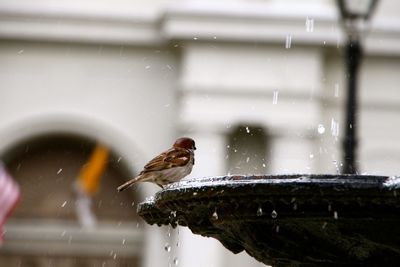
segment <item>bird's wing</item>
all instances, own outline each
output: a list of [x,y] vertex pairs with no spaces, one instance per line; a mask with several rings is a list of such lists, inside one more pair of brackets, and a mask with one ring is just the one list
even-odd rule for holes
[[144,166],[144,170],[141,173],[141,174],[154,171],[159,171],[176,167],[180,167],[185,165],[189,162],[191,157],[190,152],[185,149],[175,148],[171,148],[158,156],[154,158]]

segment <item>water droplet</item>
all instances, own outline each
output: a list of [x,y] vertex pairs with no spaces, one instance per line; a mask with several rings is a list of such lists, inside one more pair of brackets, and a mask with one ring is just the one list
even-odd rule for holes
[[246,126],[246,132],[249,133],[250,133],[250,130],[248,126]]
[[291,47],[292,37],[291,35],[287,35],[286,38],[285,47],[286,49],[290,49]]
[[322,226],[322,229],[325,229],[327,225],[327,222],[324,222]]
[[198,193],[197,192],[193,192],[193,196],[196,196]]
[[331,130],[332,136],[337,137],[339,136],[339,123],[336,121],[335,120],[333,117],[331,120]]
[[171,247],[169,243],[165,243],[164,248],[164,249],[166,252],[170,252],[171,251]]
[[277,104],[278,100],[279,91],[274,91],[273,94],[273,102],[272,102],[274,105]]
[[117,254],[115,253],[114,252],[113,259],[115,260],[117,258]]
[[123,245],[125,245],[126,241],[126,239],[123,239],[122,242]]
[[198,37],[194,37],[193,40],[198,40]]
[[214,220],[218,220],[219,216],[218,218],[218,215],[216,208],[214,212],[212,215],[212,219]]
[[62,205],[61,206],[61,207],[65,207],[67,203],[67,201],[64,201]]
[[296,211],[298,207],[296,202],[294,203],[293,204],[293,210]]
[[23,48],[22,50],[20,50],[19,49],[18,54],[23,54],[24,52]]
[[176,265],[176,267],[179,263],[179,261],[177,257],[176,256],[173,260],[174,265]]
[[250,161],[250,157],[247,157],[246,159],[246,163],[248,163]]
[[133,207],[135,204],[134,200],[133,202],[132,200],[131,206]]
[[314,19],[307,17],[306,20],[305,24],[306,28],[306,31],[309,32],[313,32],[314,30]]
[[332,209],[331,204],[328,204],[328,211],[329,213]]
[[61,173],[63,169],[61,168],[57,171],[57,175]]
[[339,97],[339,84],[337,83],[335,83],[334,92],[334,97],[337,97],[335,98]]
[[279,225],[276,225],[276,229],[275,227],[276,231],[276,233],[279,233],[280,228]]
[[266,165],[264,162],[262,165],[265,169]]
[[334,211],[334,219],[337,220],[338,219],[338,215],[337,211]]
[[325,132],[325,128],[323,124],[318,124],[318,126],[317,130],[319,134],[324,134]]
[[263,211],[261,206],[259,206],[257,210],[257,216],[262,216],[263,215]]
[[309,155],[310,159],[313,159],[315,157],[313,156],[315,155],[311,154]]
[[276,219],[278,214],[277,213],[274,209],[271,213],[271,217],[274,219]]
[[144,67],[146,68],[144,69],[150,69],[152,67],[148,65]]
[[217,36],[214,36],[213,39],[216,40],[217,38]]

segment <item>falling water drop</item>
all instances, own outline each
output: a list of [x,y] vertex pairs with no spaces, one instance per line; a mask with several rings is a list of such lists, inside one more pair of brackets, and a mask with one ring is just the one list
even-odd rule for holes
[[319,134],[324,134],[325,132],[325,128],[323,124],[318,124],[318,126],[317,130]]
[[277,234],[278,233],[279,233],[280,228],[279,225],[276,225],[275,229]]
[[179,263],[178,259],[176,256],[173,260],[174,265],[176,265],[176,267]]
[[262,216],[263,215],[263,211],[261,206],[259,206],[257,210],[257,216]]
[[337,211],[334,211],[334,219],[337,220],[338,219],[338,215]]
[[273,94],[273,102],[272,102],[275,106],[277,104],[278,100],[279,91],[274,91]]
[[271,213],[271,217],[274,219],[276,219],[278,214],[277,213],[274,209]]
[[61,173],[63,169],[61,168],[57,171],[57,175]]
[[246,132],[249,133],[250,133],[250,130],[248,126],[246,126]]
[[334,96],[335,98],[339,97],[339,84],[337,83],[335,83],[334,92]]
[[339,123],[336,121],[335,120],[333,117],[331,120],[331,130],[332,136],[337,137],[339,136]]
[[286,49],[290,49],[291,47],[292,37],[291,35],[287,35],[286,38],[285,47]]
[[306,20],[305,24],[306,28],[306,32],[313,32],[314,30],[314,19],[307,17]]
[[60,206],[64,208],[66,206],[67,202],[68,201],[64,201],[62,205]]
[[166,252],[170,252],[171,251],[171,247],[169,243],[165,243],[164,248],[164,249]]
[[212,215],[212,219],[214,220],[218,220],[219,216],[218,218],[218,215],[216,208],[214,212]]

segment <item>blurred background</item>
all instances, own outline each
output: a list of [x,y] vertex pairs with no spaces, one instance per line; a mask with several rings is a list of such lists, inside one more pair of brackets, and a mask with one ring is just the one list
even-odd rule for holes
[[[190,136],[196,140],[196,164],[190,177],[231,174],[337,173],[341,170],[346,89],[343,48],[346,40],[335,0],[240,0],[210,1],[158,0],[111,0],[89,1],[44,0],[24,1],[0,0],[0,157],[21,189],[21,200],[4,227],[4,243],[0,248],[0,266],[181,266],[188,267],[263,266],[245,253],[234,255],[215,240],[196,236],[185,228],[172,229],[146,225],[136,214],[136,206],[159,189],[156,185],[142,184],[120,193],[115,190],[118,185],[138,173],[147,161],[170,146],[177,136]],[[360,173],[398,175],[400,158],[400,2],[393,0],[380,0],[363,39],[365,54],[359,77],[359,145],[357,161]],[[85,198],[81,197],[78,189],[80,180],[93,179]],[[96,175],[86,175],[88,165],[97,165]],[[91,213],[81,208],[85,199],[91,200]],[[103,147],[103,158],[96,152]]]

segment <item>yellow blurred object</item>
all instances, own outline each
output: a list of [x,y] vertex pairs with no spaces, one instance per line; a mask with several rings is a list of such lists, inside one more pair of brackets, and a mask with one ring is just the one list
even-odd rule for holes
[[98,191],[100,182],[100,178],[104,171],[106,167],[109,154],[109,151],[107,147],[99,143],[94,150],[88,162],[82,168],[80,172],[78,180],[80,186],[84,191],[87,195],[94,195]]

